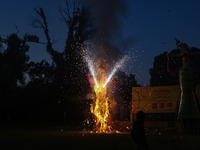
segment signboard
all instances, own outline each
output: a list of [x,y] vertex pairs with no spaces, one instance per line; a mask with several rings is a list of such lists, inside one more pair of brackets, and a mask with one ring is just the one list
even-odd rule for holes
[[175,112],[175,111],[177,107],[177,102],[180,96],[180,89],[179,85],[175,86],[167,86],[149,87],[136,87],[132,88],[132,97],[131,108],[131,112],[134,113],[139,112],[137,111],[142,110],[147,113],[154,113],[171,112]]

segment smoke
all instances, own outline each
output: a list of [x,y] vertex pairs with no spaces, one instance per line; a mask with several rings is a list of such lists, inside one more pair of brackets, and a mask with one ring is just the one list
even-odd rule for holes
[[121,56],[122,54],[120,50],[116,45],[118,45],[114,42],[116,41],[121,38],[122,38],[122,23],[124,18],[125,20],[128,16],[128,5],[126,1],[127,0],[83,0],[83,4],[87,7],[88,7],[92,15],[95,19],[96,26],[97,28],[97,32],[96,34],[91,41],[92,43],[95,55],[97,58],[103,56],[105,60],[106,61],[112,66]]

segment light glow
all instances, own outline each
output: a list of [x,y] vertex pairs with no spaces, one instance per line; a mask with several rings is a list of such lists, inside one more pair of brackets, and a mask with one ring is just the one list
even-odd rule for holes
[[[94,121],[95,123],[95,132],[98,133],[107,133],[111,132],[120,133],[119,131],[115,131],[111,128],[110,123],[111,118],[110,113],[110,109],[111,105],[109,101],[109,99],[107,95],[107,86],[106,86],[112,77],[121,66],[122,68],[122,65],[125,61],[127,57],[128,56],[124,56],[114,67],[114,68],[106,80],[105,78],[105,74],[106,68],[102,67],[103,63],[103,60],[99,62],[101,64],[98,64],[96,68],[94,68],[94,64],[92,60],[89,56],[85,56],[85,59],[88,65],[89,70],[91,74],[93,77],[95,83],[94,86],[95,98],[92,104],[90,104],[90,110],[95,116],[96,117]],[[97,77],[96,75],[97,73]]]
[[105,87],[110,80],[117,70],[118,69],[123,65],[121,64],[125,64],[124,63],[127,58],[127,55],[126,55],[117,63],[116,64],[114,67],[114,68],[108,77],[104,85],[103,84],[103,89]]
[[86,56],[85,58],[89,68],[90,72],[92,75],[94,79],[95,85],[96,83],[97,88],[99,88],[99,86],[94,73],[94,68],[92,64],[92,62],[89,58],[89,57]]
[[91,103],[91,108],[90,108],[92,113],[96,116],[96,121],[95,119],[96,125],[96,132],[99,133],[106,133],[111,132],[111,127],[108,122],[109,122],[110,117],[109,106],[108,100],[109,101],[108,97],[106,95],[107,89],[105,88],[103,88],[103,83],[99,83],[99,87],[98,88],[95,84],[94,89],[96,96],[95,102],[92,105]]

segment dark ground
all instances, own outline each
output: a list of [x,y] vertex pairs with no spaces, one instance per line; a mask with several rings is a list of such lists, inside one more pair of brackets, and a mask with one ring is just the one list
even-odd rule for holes
[[[19,125],[12,126],[14,125],[5,125],[1,126],[0,131],[0,150],[8,150],[6,149],[15,150],[58,150],[63,149],[68,150],[75,149],[98,150],[113,150],[111,149],[120,150],[134,150],[134,144],[129,134],[128,133],[124,134],[96,134],[87,132],[79,131],[75,131],[69,130],[69,128],[65,126],[57,126],[35,125]],[[199,135],[183,137],[183,138],[179,140],[174,130],[166,130],[148,129],[147,132],[147,140],[149,144],[150,150],[188,150],[199,149],[200,143],[200,137]]]

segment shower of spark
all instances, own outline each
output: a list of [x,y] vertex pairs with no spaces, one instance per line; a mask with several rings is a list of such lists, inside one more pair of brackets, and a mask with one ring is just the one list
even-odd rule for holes
[[106,80],[105,78],[106,66],[103,57],[98,59],[98,63],[95,67],[95,63],[94,63],[91,58],[93,58],[90,52],[89,54],[88,51],[89,53],[88,49],[86,49],[84,58],[88,66],[90,72],[93,77],[95,83],[94,87],[95,97],[92,104],[89,105],[91,106],[90,109],[91,113],[95,115],[96,116],[95,121],[96,126],[95,129],[96,133],[107,133],[111,132],[120,133],[120,132],[111,128],[109,120],[111,119],[110,110],[111,105],[110,104],[109,99],[107,95],[107,84],[115,73],[116,73],[117,69],[121,68],[124,63],[128,58],[128,55],[125,55],[119,62],[115,64],[114,68],[111,73]]
[[98,89],[99,87],[99,86],[94,73],[95,71],[93,65],[93,63],[91,59],[88,55],[85,55],[84,58],[87,63],[89,70],[92,75],[94,79],[95,84],[97,87]]
[[94,79],[95,85],[96,83],[97,88],[99,88],[99,86],[95,77],[94,73],[94,69],[91,61],[88,61],[88,66],[91,73]]
[[105,87],[110,80],[117,70],[118,69],[122,66],[127,59],[129,57],[126,55],[117,63],[116,64],[114,67],[114,68],[111,73],[108,77],[104,85],[103,84],[103,89]]

